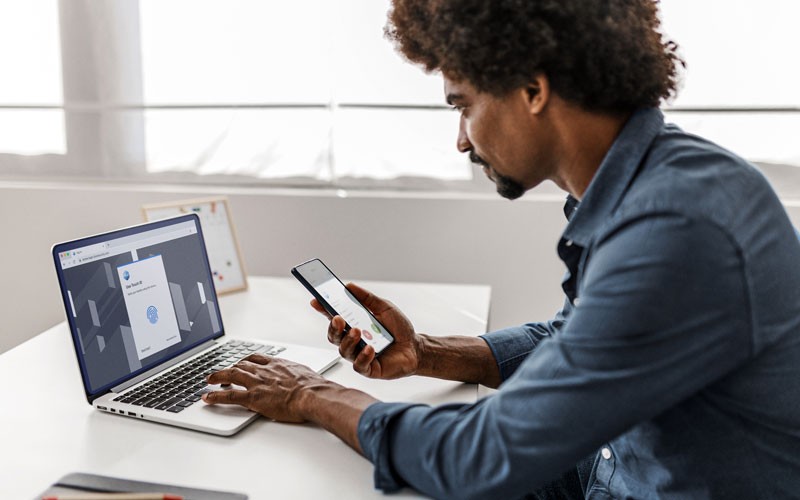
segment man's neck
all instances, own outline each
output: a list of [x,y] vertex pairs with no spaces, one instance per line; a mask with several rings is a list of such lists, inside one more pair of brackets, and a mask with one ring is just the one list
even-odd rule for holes
[[618,115],[604,114],[586,111],[577,106],[556,98],[559,109],[559,118],[557,122],[560,151],[559,162],[553,181],[561,188],[580,201],[603,160],[631,114]]

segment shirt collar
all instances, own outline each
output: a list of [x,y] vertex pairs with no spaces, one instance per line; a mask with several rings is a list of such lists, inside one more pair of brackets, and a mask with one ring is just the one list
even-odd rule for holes
[[[583,247],[588,245],[594,232],[603,222],[609,218],[618,205],[635,175],[652,142],[662,129],[664,122],[663,114],[656,107],[637,110],[629,119],[607,153],[579,204],[568,214],[569,222],[562,236],[566,240],[571,241]],[[575,199],[570,195],[567,200],[567,206],[573,205]]]

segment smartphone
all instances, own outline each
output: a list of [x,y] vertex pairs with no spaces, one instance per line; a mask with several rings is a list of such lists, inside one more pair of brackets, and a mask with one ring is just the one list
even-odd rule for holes
[[338,278],[329,269],[320,259],[313,259],[292,268],[291,272],[308,290],[331,316],[341,315],[346,322],[345,331],[349,331],[353,327],[361,329],[361,339],[357,348],[358,353],[365,345],[371,345],[378,356],[394,342],[394,337],[370,312],[365,306],[358,301]]

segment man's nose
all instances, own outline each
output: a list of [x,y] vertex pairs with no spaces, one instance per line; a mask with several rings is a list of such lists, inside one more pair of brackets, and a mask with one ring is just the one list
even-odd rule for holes
[[459,130],[457,140],[457,148],[459,152],[464,153],[471,151],[473,147],[467,135],[464,124],[464,118],[461,116],[459,124]]

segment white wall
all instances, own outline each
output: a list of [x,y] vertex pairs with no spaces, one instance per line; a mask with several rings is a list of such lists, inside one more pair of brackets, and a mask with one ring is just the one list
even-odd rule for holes
[[488,284],[493,287],[490,328],[496,328],[550,317],[561,304],[560,283],[563,267],[554,250],[565,221],[562,212],[563,196],[533,194],[512,203],[492,194],[349,193],[345,199],[330,191],[308,190],[227,189],[217,190],[175,187],[43,184],[0,183],[0,229],[2,233],[3,284],[0,288],[0,353],[65,319],[50,252],[53,243],[141,222],[141,204],[223,194],[228,196],[249,275],[289,276],[290,267],[310,257],[321,257],[345,280],[370,279]]

